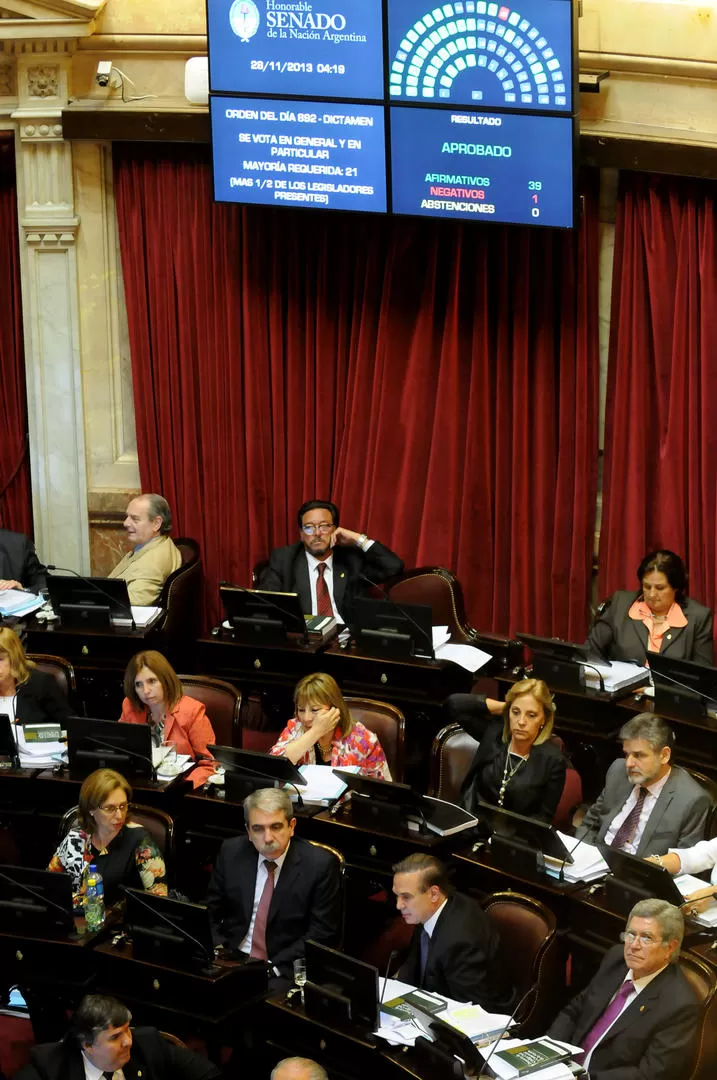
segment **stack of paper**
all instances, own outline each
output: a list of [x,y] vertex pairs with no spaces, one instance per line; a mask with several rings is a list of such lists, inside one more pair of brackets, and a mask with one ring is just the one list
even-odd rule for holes
[[[586,686],[595,689],[601,689],[609,693],[615,693],[627,689],[640,687],[649,682],[650,673],[648,668],[634,664],[625,662],[614,661],[608,664],[597,663],[589,665],[581,665],[583,668]],[[600,686],[600,677],[602,677],[603,687]]]
[[45,602],[42,596],[22,590],[10,589],[0,591],[0,616],[20,617],[33,612],[43,606]]
[[[336,801],[347,789],[345,782],[335,775],[332,769],[325,765],[300,765],[300,771],[307,782],[305,786],[299,788],[304,805],[322,805],[327,806]],[[284,789],[290,794],[292,801],[298,801],[298,796],[295,788],[287,784]],[[341,766],[344,771],[355,773],[359,773],[359,766]]]
[[21,724],[13,724],[12,730],[17,742],[21,767],[26,768],[43,768],[56,765],[60,760],[66,760],[66,753],[67,747],[66,742],[53,741],[35,742],[28,742],[25,737],[23,728]]
[[487,1045],[510,1026],[516,1024],[510,1015],[489,1013],[479,1005],[464,1004],[452,1008],[441,1014],[441,1019],[467,1036],[479,1047]]
[[452,661],[472,673],[484,667],[492,658],[490,654],[473,646],[465,644],[455,644],[450,642],[450,634],[447,626],[432,626],[432,633],[434,652],[436,659],[442,659]]
[[571,855],[574,862],[562,862],[549,856],[545,856],[545,870],[549,875],[571,883],[582,881],[587,882],[593,881],[603,877],[609,873],[609,868],[597,847],[584,841],[579,841],[573,836],[557,831],[558,835]]
[[138,628],[145,628],[151,625],[162,613],[163,609],[157,606],[145,606],[131,605],[132,616]]
[[491,1054],[488,1070],[493,1073],[501,1080],[512,1080],[521,1075],[529,1074],[541,1080],[571,1080],[573,1072],[564,1061],[543,1067],[533,1071],[526,1069],[522,1071],[502,1059],[497,1055],[532,1043],[554,1044],[557,1052],[572,1055],[582,1053],[582,1049],[576,1046],[545,1037],[540,1040],[529,1040],[527,1044],[525,1040],[513,1039],[501,1040],[495,1053],[493,1053],[496,1044],[481,1051],[486,1059]]
[[[709,887],[708,883],[702,879],[688,874],[677,875],[674,880],[677,887],[685,898],[694,893]],[[710,927],[717,926],[717,898],[711,898],[710,902],[704,911],[698,912],[695,916],[691,916],[699,924]]]

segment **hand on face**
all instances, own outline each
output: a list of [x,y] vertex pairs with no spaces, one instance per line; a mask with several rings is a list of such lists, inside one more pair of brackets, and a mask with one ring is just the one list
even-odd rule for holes
[[334,731],[340,720],[340,713],[337,707],[308,705],[302,709],[297,709],[297,715],[306,731],[311,731],[317,740],[323,739]]
[[337,527],[331,538],[331,546],[357,546],[361,534],[355,532],[342,527]]

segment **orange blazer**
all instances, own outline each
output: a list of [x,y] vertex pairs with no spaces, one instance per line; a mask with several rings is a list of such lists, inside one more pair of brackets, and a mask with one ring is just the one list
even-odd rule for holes
[[[174,743],[178,754],[187,754],[194,758],[202,755],[212,758],[207,749],[207,744],[216,742],[214,731],[203,704],[189,696],[183,695],[173,710],[166,715],[164,736],[166,741]],[[122,709],[121,722],[140,724],[148,722],[149,710],[144,708],[138,712],[128,698],[124,698]],[[215,767],[210,762],[198,765],[191,773],[189,778],[195,788],[202,786]]]

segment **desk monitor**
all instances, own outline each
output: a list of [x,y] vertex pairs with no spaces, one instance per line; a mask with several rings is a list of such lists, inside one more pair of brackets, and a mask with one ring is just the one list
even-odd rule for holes
[[206,906],[172,899],[125,886],[126,905],[125,924],[133,943],[133,954],[136,958],[180,968],[194,967],[198,963],[211,966],[214,959],[214,948],[209,911]]
[[601,842],[597,845],[611,872],[604,881],[606,899],[612,910],[626,917],[637,902],[643,899],[655,898],[664,900],[678,906],[684,903],[684,899],[671,874],[663,867]]
[[544,872],[544,855],[553,858],[564,864],[573,863],[571,852],[563,842],[552,824],[479,801],[477,817],[488,824],[491,832],[491,851],[494,861],[508,870],[521,870],[531,875]]
[[288,784],[298,787],[305,786],[307,782],[298,767],[284,757],[273,756],[267,753],[217,745],[209,745],[208,750],[225,769],[224,785],[227,796],[233,801],[242,802],[252,791],[270,786]]
[[406,784],[386,781],[334,768],[333,773],[345,782],[352,795],[351,806],[352,821],[356,824],[365,827],[401,828],[409,820],[425,822],[422,796]]
[[717,668],[682,659],[678,659],[658,653],[649,653],[649,663],[654,683],[654,703],[655,711],[685,719],[714,720],[710,726],[717,727]]
[[581,664],[605,664],[606,660],[592,646],[564,641],[560,639],[540,637],[532,634],[519,632],[516,636],[518,640],[533,651],[532,667],[534,677],[544,681],[553,688],[567,690],[585,690],[585,674]]
[[[20,763],[19,752],[16,740],[13,733],[13,726],[9,715],[5,713],[0,713],[0,758],[5,758],[9,759],[9,764],[15,767],[20,767]],[[3,767],[8,767],[6,763]]]
[[126,582],[122,579],[96,578],[49,574],[47,578],[47,588],[54,612],[60,616],[63,627],[87,629],[88,628],[105,629],[110,627],[112,619],[132,620],[131,606]]
[[434,659],[432,632],[432,609],[429,605],[417,604],[399,604],[387,599],[378,600],[367,597],[357,597],[351,604],[347,616],[352,635],[360,649],[367,654],[402,659],[414,657],[426,659]]
[[222,585],[219,590],[226,617],[232,627],[235,640],[252,645],[269,644],[280,644],[286,641],[289,634],[299,635],[304,643],[308,643],[308,635],[299,597],[297,593],[274,592],[266,590],[252,590],[230,585]]
[[68,765],[73,774],[85,777],[98,768],[109,768],[117,770],[129,780],[143,778],[156,778],[156,771],[153,766],[151,732],[148,725],[117,722],[78,716],[69,716],[66,723],[68,739]]
[[378,968],[308,939],[305,946],[306,970],[306,982],[304,990],[306,1015],[326,1023],[349,1023],[371,1031],[377,1030],[379,1015]]
[[3,865],[0,868],[0,923],[5,931],[36,937],[64,938],[74,931],[72,880],[69,875],[33,868]]

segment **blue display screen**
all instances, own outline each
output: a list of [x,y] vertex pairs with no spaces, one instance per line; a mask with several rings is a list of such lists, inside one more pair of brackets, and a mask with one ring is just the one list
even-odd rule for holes
[[395,106],[390,109],[393,213],[563,227],[573,226],[572,118],[480,113]]
[[358,211],[387,212],[384,106],[339,104],[319,101],[299,101],[213,96],[210,101],[213,143],[215,198],[220,201],[273,205],[305,206]]
[[210,85],[212,92],[317,96],[382,100],[384,94],[382,0],[208,0],[208,25],[210,45]]

